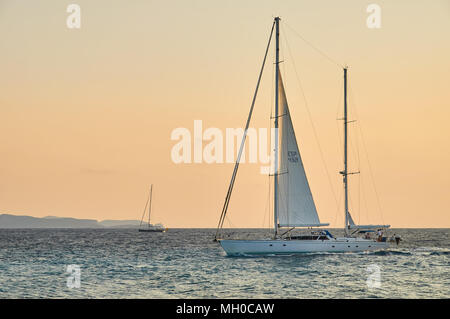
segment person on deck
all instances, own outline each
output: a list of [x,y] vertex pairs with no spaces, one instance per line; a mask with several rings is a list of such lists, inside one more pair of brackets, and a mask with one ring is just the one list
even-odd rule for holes
[[378,233],[378,241],[381,242],[382,240],[382,238],[383,234],[381,230],[379,230]]
[[399,235],[395,234],[394,233],[394,238],[397,245],[398,245],[401,239]]

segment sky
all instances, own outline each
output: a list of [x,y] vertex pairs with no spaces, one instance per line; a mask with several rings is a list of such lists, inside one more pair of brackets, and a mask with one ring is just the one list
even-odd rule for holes
[[[152,183],[153,187],[153,222],[163,222],[168,227],[216,227],[234,166],[230,163],[174,163],[170,154],[177,141],[171,140],[171,133],[179,127],[194,132],[194,120],[201,120],[203,127],[220,129],[244,127],[274,16],[281,16],[281,70],[301,154],[321,222],[329,222],[332,227],[342,227],[344,217],[342,205],[342,144],[343,66],[349,66],[349,117],[357,121],[350,124],[350,169],[362,173],[350,177],[350,210],[356,222],[389,224],[393,227],[450,227],[450,9],[450,2],[445,0],[426,1],[422,0],[374,1],[353,0],[287,1],[252,0],[238,1],[162,1],[0,0],[0,212],[19,215],[72,217],[96,219],[140,219]],[[270,177],[260,174],[261,163],[245,163],[240,166],[225,227],[271,227]],[[274,50],[271,46],[250,126],[257,128],[269,127],[273,96]],[[369,28],[367,7],[375,2],[381,10],[380,28]],[[80,28],[69,28],[67,6],[74,3],[80,6]]]

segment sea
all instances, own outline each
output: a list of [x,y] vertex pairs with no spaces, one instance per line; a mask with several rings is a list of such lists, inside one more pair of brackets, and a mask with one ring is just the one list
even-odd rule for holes
[[[383,251],[355,253],[322,253],[282,256],[228,257],[217,242],[213,241],[215,229],[170,229],[165,233],[141,233],[134,229],[0,229],[0,298],[197,298],[237,298],[244,299],[263,298],[267,299],[284,298],[450,298],[450,229],[391,229],[390,234],[399,234],[403,241]],[[227,229],[222,236],[237,238],[265,238],[270,235],[268,229]],[[342,230],[329,230],[336,236]]]

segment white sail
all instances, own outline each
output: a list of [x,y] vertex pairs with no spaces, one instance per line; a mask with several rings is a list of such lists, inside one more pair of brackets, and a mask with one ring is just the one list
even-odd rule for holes
[[296,138],[290,115],[281,75],[279,74],[278,88],[279,92],[279,126],[280,140],[279,159],[278,182],[278,223],[280,227],[302,227],[323,226],[329,224],[321,224],[316,209],[304,168],[298,147]]
[[372,229],[385,229],[390,227],[390,225],[357,225],[355,224],[351,215],[349,211],[347,214],[348,218],[348,225],[349,229],[369,230]]
[[350,226],[356,225],[355,224],[350,213],[351,212],[347,212],[348,218],[348,222]]

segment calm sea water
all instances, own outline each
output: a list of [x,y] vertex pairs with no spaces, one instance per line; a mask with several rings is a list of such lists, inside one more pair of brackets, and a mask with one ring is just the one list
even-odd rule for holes
[[[212,241],[214,229],[171,229],[166,233],[140,233],[131,229],[100,229],[96,230],[64,229],[48,230],[28,229],[24,230],[0,230],[0,298],[7,298],[450,298],[450,229],[396,229],[391,232],[401,234],[403,241],[400,245],[384,251],[368,253],[308,254],[278,257],[226,257],[219,244]],[[67,272],[67,265],[78,265],[81,271],[79,288],[68,288],[67,281],[71,274]],[[228,230],[231,235],[243,238],[265,236],[266,230]]]

